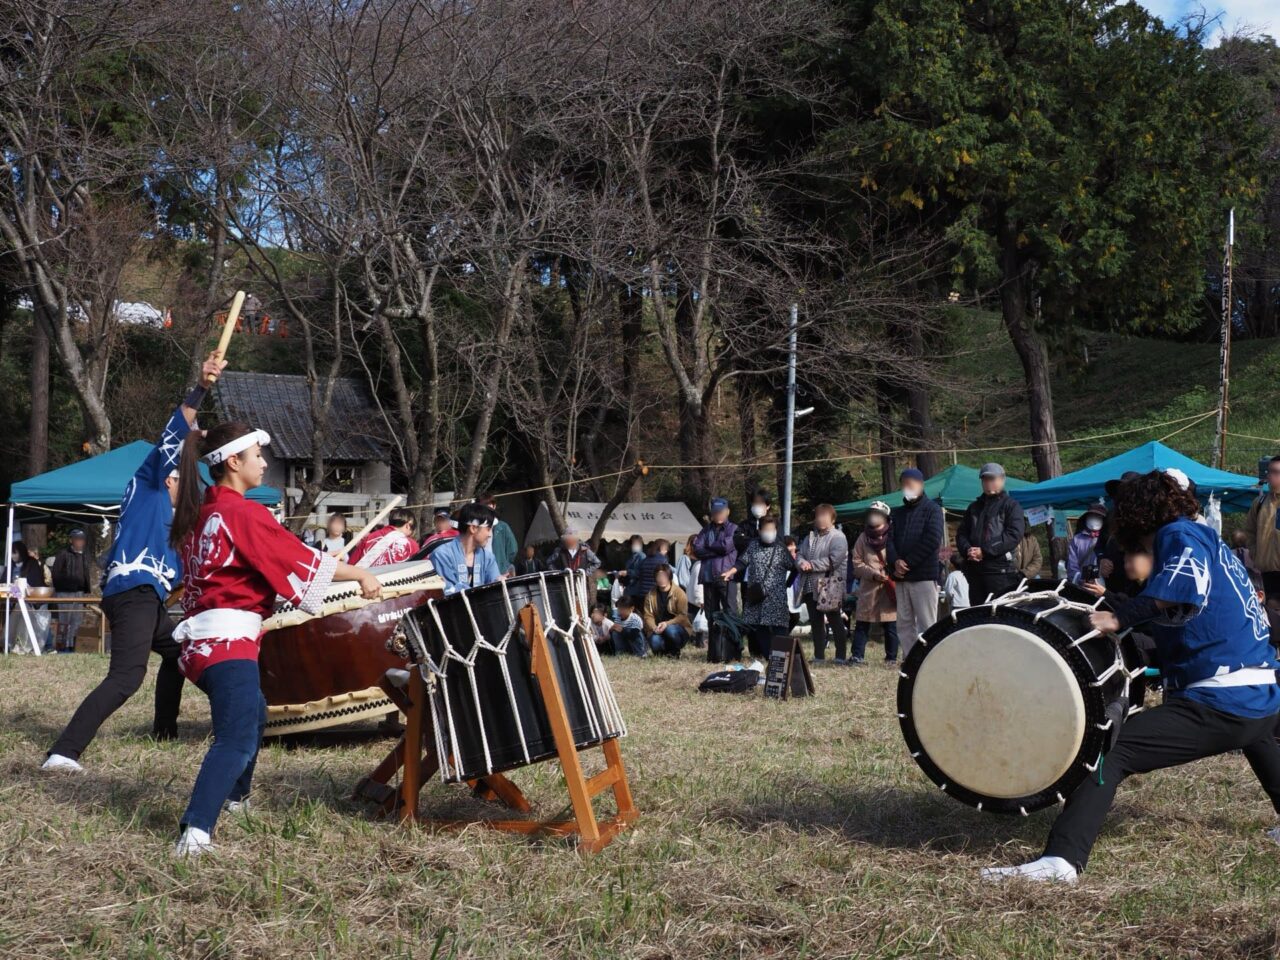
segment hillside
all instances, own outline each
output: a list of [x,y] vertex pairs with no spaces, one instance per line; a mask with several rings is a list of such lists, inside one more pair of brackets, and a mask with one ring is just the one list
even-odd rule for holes
[[[1111,335],[1086,335],[1071,362],[1055,356],[1054,401],[1064,466],[1068,471],[1121,452],[1147,440],[1157,439],[1205,463],[1212,451],[1215,417],[1197,421],[1184,419],[1216,410],[1219,354],[1218,343],[1187,343]],[[1022,446],[1029,439],[1020,365],[996,317],[976,314],[941,363],[957,386],[935,401],[935,414],[947,444],[959,448],[958,461],[976,466],[989,459],[1001,460],[1012,474],[1034,479],[1034,470],[1027,449],[964,453],[966,449]],[[1258,457],[1280,452],[1280,341],[1276,340],[1238,341],[1233,345],[1230,432],[1239,436],[1228,437],[1226,468],[1253,476]]]

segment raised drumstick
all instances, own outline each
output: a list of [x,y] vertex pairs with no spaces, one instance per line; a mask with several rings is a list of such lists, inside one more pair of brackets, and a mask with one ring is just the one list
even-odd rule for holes
[[[224,359],[236,326],[246,295],[243,290],[239,290],[235,294],[224,324],[215,357],[220,360]],[[216,380],[216,374],[213,379]]]

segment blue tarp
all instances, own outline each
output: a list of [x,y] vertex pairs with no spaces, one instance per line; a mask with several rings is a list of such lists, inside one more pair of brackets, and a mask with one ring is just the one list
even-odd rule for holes
[[[110,517],[116,516],[126,486],[154,445],[145,441],[135,441],[97,456],[55,469],[12,485],[9,499],[24,513],[56,514],[60,511],[92,511]],[[280,502],[281,492],[272,487],[262,486],[249,493],[250,499],[272,506]],[[208,481],[207,469],[202,464],[200,469]]]
[[1212,493],[1220,499],[1223,512],[1242,512],[1247,510],[1259,492],[1259,484],[1256,478],[1208,467],[1156,441],[1152,441],[1125,453],[1071,473],[1023,488],[1011,491],[1011,495],[1024,506],[1048,505],[1068,511],[1085,509],[1092,503],[1105,498],[1105,483],[1131,471],[1146,473],[1153,470],[1175,468],[1184,472],[1196,485],[1198,494],[1203,501]]

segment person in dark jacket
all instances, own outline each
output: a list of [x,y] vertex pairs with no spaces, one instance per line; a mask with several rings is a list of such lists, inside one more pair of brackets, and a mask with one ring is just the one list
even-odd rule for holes
[[[644,560],[639,564],[638,579],[638,588],[643,592],[642,596],[647,598],[654,588],[657,571],[664,568],[670,568],[669,556],[670,542],[664,539],[658,539],[648,546]],[[639,609],[643,610],[643,600]]]
[[[85,596],[91,593],[91,579],[94,563],[87,551],[87,537],[84,529],[72,529],[69,538],[69,545],[55,556],[51,569],[52,585],[57,596]],[[60,610],[56,615],[56,647],[60,650],[74,650],[76,636],[84,616],[82,608],[74,606]]]
[[25,543],[19,539],[12,542],[11,552],[12,574],[12,580],[26,579],[28,587],[42,587],[46,586],[45,570],[39,560],[31,555]]
[[1025,531],[1025,520],[1021,506],[1005,492],[1005,470],[998,463],[987,463],[979,471],[984,493],[967,508],[957,531],[956,546],[965,560],[964,571],[970,585],[970,600],[975,605],[981,605],[991,598],[1001,597],[1018,586],[1022,576],[1015,567],[1015,553]]
[[769,492],[762,488],[758,488],[753,494],[749,508],[749,514],[741,523],[737,524],[734,536],[735,551],[740,554],[744,552],[751,541],[758,538],[760,522],[763,518],[771,513],[771,498]]
[[636,534],[629,539],[628,550],[629,550],[625,570],[619,572],[619,577],[625,585],[624,594],[631,598],[637,611],[641,610],[646,593],[642,588],[642,568],[647,557],[643,536]]
[[924,493],[924,474],[916,468],[907,468],[899,475],[904,503],[891,511],[891,531],[887,546],[887,558],[895,585],[898,632],[904,660],[921,634],[937,621],[939,592],[937,583],[941,573],[939,554],[945,535],[945,524],[942,508]]
[[735,660],[740,652],[740,642],[735,651],[726,648],[733,645],[724,643],[724,634],[714,615],[729,609],[729,584],[724,578],[724,574],[735,566],[737,559],[734,538],[737,526],[729,520],[730,505],[726,499],[717,497],[710,501],[710,522],[694,537],[694,557],[702,562],[698,579],[703,586],[703,611],[707,618],[709,631],[708,662],[726,662],[732,653]]
[[516,576],[520,576],[538,573],[546,569],[543,563],[537,556],[536,548],[532,545],[526,545],[520,556],[514,563]]

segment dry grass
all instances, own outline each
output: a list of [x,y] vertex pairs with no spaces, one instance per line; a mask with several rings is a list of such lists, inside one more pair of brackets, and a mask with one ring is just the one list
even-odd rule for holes
[[[817,698],[782,704],[694,692],[706,664],[621,661],[608,664],[632,732],[623,748],[643,820],[599,857],[585,858],[558,842],[532,842],[477,829],[460,834],[429,834],[372,821],[347,796],[388,745],[365,734],[318,744],[268,746],[261,761],[252,819],[223,820],[219,856],[191,866],[166,856],[203,747],[208,711],[202,694],[188,687],[182,741],[158,746],[147,741],[149,687],[110,722],[84,759],[90,769],[82,776],[40,774],[36,764],[70,711],[105,668],[101,657],[0,660],[0,957],[267,957],[636,957],[1274,957],[1280,954],[1280,851],[1261,840],[1270,811],[1242,759],[1229,757],[1132,781],[1123,790],[1086,879],[1074,890],[979,885],[977,868],[1037,853],[1050,815],[1001,820],[963,808],[931,787],[905,754],[891,707],[895,673],[881,668],[820,670]],[[514,774],[537,802],[558,803],[554,765]],[[425,794],[437,810],[456,808],[459,791],[434,784]]]

